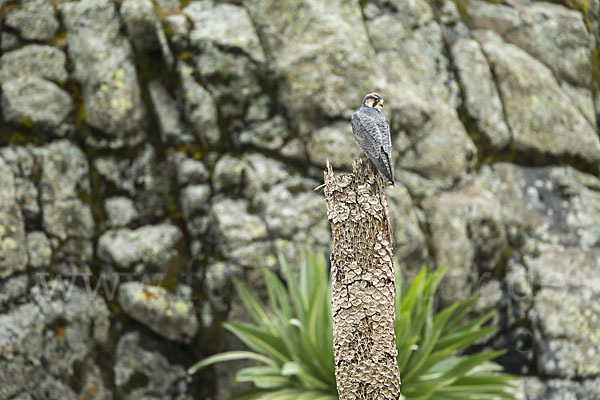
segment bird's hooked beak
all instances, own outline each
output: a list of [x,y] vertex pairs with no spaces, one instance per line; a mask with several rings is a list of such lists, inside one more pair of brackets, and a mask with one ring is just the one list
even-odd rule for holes
[[381,99],[376,99],[373,106],[374,108],[381,112],[383,108],[383,100]]

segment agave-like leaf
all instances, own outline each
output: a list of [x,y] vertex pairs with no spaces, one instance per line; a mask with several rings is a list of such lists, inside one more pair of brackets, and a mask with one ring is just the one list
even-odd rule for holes
[[303,382],[303,387],[310,389],[314,389],[327,390],[331,388],[330,383],[321,380],[305,368],[303,364],[296,362],[288,362],[281,368],[281,374],[285,376],[292,376],[297,377],[299,381]]
[[[255,352],[231,352],[212,356],[197,363],[189,369],[190,373],[217,362],[242,359],[257,360],[261,365],[244,368],[238,372],[237,381],[253,382],[254,387],[234,395],[233,400],[337,400],[334,369],[331,308],[331,286],[324,257],[305,250],[298,279],[284,258],[280,256],[281,271],[286,283],[268,269],[264,271],[269,308],[265,308],[260,300],[241,283],[235,282],[236,288],[254,323],[226,323],[225,327]],[[509,390],[513,377],[501,374],[501,367],[491,361],[503,352],[487,352],[463,356],[458,355],[464,349],[494,333],[497,329],[484,326],[494,314],[488,313],[464,323],[465,319],[474,307],[477,301],[473,296],[434,314],[434,296],[446,269],[441,267],[430,273],[424,267],[410,285],[401,291],[400,277],[397,271],[396,320],[394,324],[398,354],[397,359],[402,379],[402,395],[408,400],[477,400],[514,399]]]
[[265,355],[271,357],[279,363],[277,364],[282,364],[289,360],[289,356],[286,354],[287,350],[283,344],[281,339],[271,334],[263,329],[259,328],[254,325],[245,323],[225,323],[224,326],[246,345],[255,351]]
[[258,361],[270,366],[275,367],[276,365],[272,358],[267,357],[261,354],[245,351],[231,351],[217,354],[206,358],[196,363],[188,369],[188,374],[193,374],[201,369],[213,364],[221,362],[246,359]]
[[233,282],[237,292],[239,295],[242,302],[254,321],[255,325],[261,326],[270,319],[269,315],[263,306],[259,298],[251,292],[242,284],[238,280],[234,278]]
[[257,398],[268,391],[264,389],[260,389],[255,387],[249,389],[243,390],[234,394],[229,400],[253,400]]
[[254,367],[247,367],[240,370],[236,375],[236,380],[239,382],[252,382],[256,387],[264,389],[286,388],[292,386],[293,382],[287,377],[281,374],[281,369],[277,367],[267,366],[256,366]]
[[265,268],[264,273],[265,281],[269,297],[272,312],[276,310],[281,312],[285,318],[289,319],[293,317],[293,315],[288,294],[284,286],[277,276],[271,271]]
[[443,331],[446,322],[452,313],[456,305],[454,305],[439,313],[434,318],[431,311],[428,315],[425,333],[422,343],[417,351],[412,356],[410,362],[404,371],[404,379],[409,379],[413,376],[429,368],[422,368],[427,365],[427,361],[437,342]]
[[281,254],[279,256],[279,260],[282,272],[286,280],[290,299],[293,305],[296,317],[301,321],[305,319],[305,311],[297,280],[289,264]]

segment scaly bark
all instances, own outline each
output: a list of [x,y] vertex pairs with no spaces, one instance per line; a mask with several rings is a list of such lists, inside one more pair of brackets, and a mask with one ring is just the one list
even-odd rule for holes
[[395,345],[394,322],[395,313],[394,306],[395,285],[393,261],[392,237],[387,208],[387,199],[383,190],[384,184],[380,174],[368,159],[356,159],[353,164],[353,173],[335,176],[329,164],[324,175],[324,190],[333,240],[333,251],[331,255],[334,354],[335,358],[335,370],[338,393],[341,400],[375,400],[398,399],[400,395],[400,376],[396,360],[397,352]]

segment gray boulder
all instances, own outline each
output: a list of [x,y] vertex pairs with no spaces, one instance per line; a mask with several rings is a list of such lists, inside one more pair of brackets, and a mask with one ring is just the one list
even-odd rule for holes
[[[24,393],[31,393],[36,398],[69,398],[76,399],[69,384],[81,378],[75,374],[75,367],[91,358],[93,347],[107,342],[110,323],[108,310],[102,298],[88,295],[82,290],[64,281],[50,281],[40,280],[31,292],[32,301],[18,306],[6,313],[0,315],[0,351],[4,356],[0,361],[0,398],[9,399]],[[86,375],[85,369],[81,374]]]
[[58,83],[64,83],[67,77],[67,72],[65,67],[66,59],[64,52],[54,47],[42,45],[32,44],[10,52],[5,53],[0,59],[0,81],[3,82],[22,76],[37,76]]
[[89,400],[113,400],[113,394],[111,390],[105,382],[102,374],[102,370],[95,363],[91,361],[86,362],[84,366],[86,372],[80,384],[80,389],[78,399]]
[[132,200],[126,197],[119,196],[106,199],[104,206],[107,219],[107,225],[111,227],[119,227],[126,226],[137,219],[139,215]]
[[[369,35],[377,52],[376,61],[387,81],[387,101],[384,110],[390,121],[394,151],[392,157],[396,164],[396,178],[409,189],[411,194],[420,196],[430,194],[444,188],[448,188],[469,169],[475,158],[477,150],[468,135],[455,109],[456,97],[456,83],[449,72],[449,60],[444,57],[444,38],[440,26],[434,21],[425,18],[420,25],[403,25],[414,19],[408,7],[399,7],[390,16],[384,9],[374,10],[374,16],[366,21]],[[430,6],[417,2],[410,7],[424,8]],[[390,35],[398,38],[398,45],[389,39]]]
[[194,69],[186,63],[180,62],[177,67],[178,74],[182,85],[185,117],[192,127],[195,134],[201,142],[205,144],[214,145],[218,143],[220,137],[220,133],[218,125],[217,109],[212,96],[206,89],[195,80],[193,75]]
[[167,211],[170,186],[169,178],[170,172],[167,162],[157,159],[156,151],[149,143],[136,151],[134,159],[124,158],[118,158],[112,155],[98,156],[93,162],[94,167],[106,182],[125,192],[133,199],[141,222],[145,224],[164,218]]
[[232,283],[232,277],[238,277],[242,274],[239,266],[227,263],[219,262],[209,265],[206,269],[206,273],[204,283],[204,290],[213,307],[219,312],[226,312],[228,308],[228,301],[234,290]]
[[272,58],[276,75],[281,79],[279,99],[289,111],[290,118],[301,134],[306,135],[325,120],[338,117],[349,117],[358,106],[366,93],[380,89],[384,86],[378,66],[373,63],[374,55],[366,34],[359,4],[337,0],[324,3],[318,0],[287,1],[273,0],[253,0],[245,3],[258,32],[268,57]]
[[[544,65],[516,46],[504,43],[497,37],[487,31],[479,33],[477,37],[491,62],[498,81],[500,94],[503,99],[507,122],[512,132],[514,145],[517,150],[526,151],[533,149],[556,156],[571,156],[580,158],[590,163],[600,162],[600,143],[595,130],[573,104],[572,100],[561,89],[551,71]],[[569,136],[563,133],[569,131]]]
[[41,201],[45,203],[78,198],[83,194],[90,192],[89,167],[86,156],[80,148],[70,141],[64,140],[53,142],[46,146],[35,149],[35,154],[41,156],[42,160],[41,164],[42,168],[40,180],[41,194]]
[[0,157],[0,260],[0,278],[5,278],[10,276],[17,272],[25,270],[27,262],[27,251],[24,224],[20,209],[16,201],[16,196],[13,173]]
[[498,163],[493,166],[494,177],[489,177],[488,186],[502,205],[503,220],[509,225],[523,227],[529,231],[532,240],[569,246],[574,246],[586,251],[600,244],[600,233],[598,226],[600,215],[597,205],[599,197],[597,191],[600,186],[598,179],[590,175],[579,172],[569,167],[525,168],[506,163]]
[[230,124],[244,116],[244,111],[263,91],[259,81],[262,65],[265,61],[265,56],[257,34],[245,8],[237,5],[202,0],[190,3],[183,11],[194,25],[189,34],[190,47],[193,51],[192,58],[195,63],[195,67],[207,88],[214,96],[222,117]]
[[76,400],[77,397],[74,391],[66,384],[52,377],[46,377],[33,391],[33,395],[37,397],[48,399],[55,399]]
[[[281,238],[290,239],[296,234],[301,231],[308,232],[327,220],[322,196],[314,192],[314,188],[318,187],[318,182],[308,179],[296,177],[289,177],[282,182],[271,187],[261,198],[264,209],[265,221],[271,233]],[[294,224],[289,222],[294,220]]]
[[5,81],[2,85],[2,111],[4,119],[8,122],[29,126],[39,127],[43,130],[55,130],[63,123],[73,110],[73,102],[69,94],[54,83],[35,76],[27,76]]
[[495,3],[479,0],[470,0],[467,2],[468,12],[468,17],[466,21],[469,27],[473,29],[487,29],[492,30],[501,35],[510,30],[514,29],[519,26],[521,22],[518,10],[508,5]]
[[27,233],[27,250],[29,262],[27,263],[34,268],[42,268],[49,267],[52,259],[52,249],[49,241],[46,235],[41,231],[32,231]]
[[596,126],[597,121],[594,103],[593,94],[589,87],[577,87],[563,80],[561,83],[561,89],[570,97],[574,104],[592,126]]
[[32,180],[39,173],[39,166],[29,148],[22,146],[8,146],[0,149],[0,155],[13,173],[17,199],[19,205],[26,224],[38,220],[40,212],[40,206],[38,202],[39,194],[38,188]]
[[[29,277],[26,275],[17,275],[6,279],[0,283],[0,309],[8,309],[11,303],[13,303],[24,297],[27,293],[29,289]],[[2,394],[1,389],[0,390],[0,394]]]
[[155,80],[148,83],[148,88],[152,102],[158,121],[161,134],[161,138],[163,142],[187,143],[193,141],[193,136],[186,132],[181,120],[181,116],[179,111],[180,107],[176,100],[171,97],[167,90],[159,81]]
[[595,45],[593,35],[588,30],[582,13],[577,10],[571,10],[559,4],[545,3],[532,3],[532,4],[518,9],[522,23],[504,34],[505,40],[518,46],[546,65],[557,76],[581,87],[589,87],[593,76],[592,53]]
[[464,95],[464,102],[468,115],[475,120],[478,128],[485,136],[494,149],[501,149],[507,146],[511,139],[511,134],[504,120],[503,106],[495,82],[486,58],[479,44],[474,39],[459,39],[452,45],[451,52],[455,66],[456,66]]
[[319,166],[324,167],[328,160],[334,169],[351,170],[353,159],[364,156],[353,136],[351,124],[346,121],[332,124],[318,129],[311,134],[307,145],[309,158],[312,163]]
[[7,51],[12,50],[18,48],[18,47],[20,43],[18,36],[12,33],[4,31],[3,31],[1,32],[0,33],[0,47],[1,47],[3,51]]
[[530,318],[536,325],[534,336],[536,343],[537,367],[544,375],[565,378],[572,378],[578,376],[591,377],[598,376],[600,361],[600,345],[597,339],[597,333],[600,328],[600,309],[596,306],[598,297],[591,301],[583,299],[579,296],[551,289],[543,289],[536,294],[535,304],[530,314]]
[[45,232],[64,241],[70,238],[83,239],[91,239],[94,232],[94,222],[90,205],[85,203],[79,198],[90,193],[89,168],[86,157],[77,146],[66,140],[60,140],[34,150],[35,154],[41,157],[42,163],[42,168],[40,180],[40,194],[42,210],[42,221]]
[[244,178],[249,168],[248,163],[243,158],[239,158],[228,154],[225,154],[219,159],[214,168],[212,179],[214,189],[219,192],[224,191],[239,191],[242,189],[242,185],[245,183]]
[[530,400],[596,400],[600,395],[600,379],[587,379],[580,382],[574,382],[570,380],[554,379],[547,379],[543,380],[536,377],[527,377],[522,379],[520,384],[523,397],[518,398]]
[[[167,357],[156,350],[156,341],[137,332],[131,332],[122,336],[117,345],[113,370],[116,388],[120,394],[120,398],[127,400],[151,400],[172,399],[189,400],[193,398],[191,391],[191,379],[183,366],[171,363]],[[135,385],[136,380],[141,377],[148,384],[141,386]]]
[[190,3],[182,12],[192,21],[194,28],[189,35],[191,45],[200,49],[204,49],[208,46],[217,46],[227,48],[239,49],[256,62],[265,62],[265,56],[252,22],[249,17],[247,11],[242,7],[226,3],[214,3],[210,1],[202,0]]
[[67,38],[69,55],[74,64],[74,76],[82,85],[85,120],[89,125],[105,133],[106,137],[89,139],[91,145],[116,147],[138,144],[144,136],[140,130],[140,124],[145,114],[131,48],[126,38],[121,34],[119,20],[114,3],[107,0],[85,0],[77,3],[61,3],[60,8],[63,22],[68,33]]
[[185,218],[188,219],[198,212],[207,208],[206,206],[211,194],[210,186],[205,184],[199,185],[190,185],[182,189],[180,193],[180,201],[182,212]]
[[6,15],[4,22],[6,26],[10,27],[18,31],[20,36],[27,40],[35,40],[44,41],[52,39],[59,27],[59,23],[54,14],[54,9],[51,2],[46,0],[25,0],[21,3],[21,7],[10,10]]
[[273,266],[278,262],[273,254],[273,249],[268,240],[267,226],[258,215],[249,212],[250,204],[244,200],[223,199],[214,203],[210,211],[211,219],[211,230],[214,245],[217,251],[225,256],[235,264],[248,267]]
[[78,199],[70,199],[47,203],[43,204],[43,227],[48,234],[54,236],[63,241],[70,238],[85,239],[92,239],[94,232],[94,222],[90,206]]
[[158,17],[155,12],[153,3],[148,0],[127,0],[122,3],[119,11],[129,34],[132,39],[137,50],[141,51],[148,50],[160,50],[167,66],[172,67],[174,62],[173,57],[168,46],[167,40]]
[[530,317],[534,324],[534,338],[536,339],[538,368],[544,375],[571,378],[577,376],[592,377],[600,373],[600,344],[597,333],[600,329],[600,309],[597,305],[600,294],[600,281],[594,273],[600,266],[600,252],[597,248],[583,252],[580,248],[557,246],[542,246],[539,256],[526,257],[526,264],[533,275],[533,283],[542,289],[536,292],[533,308],[530,313]]
[[246,185],[244,192],[248,198],[252,199],[258,207],[262,208],[266,205],[263,201],[259,194],[267,192],[279,183],[291,178],[292,169],[284,163],[268,157],[260,153],[254,153],[245,155],[244,159],[248,167],[245,171]]
[[239,142],[243,145],[251,145],[261,149],[274,150],[281,148],[289,135],[289,131],[285,119],[280,116],[276,116],[273,118],[252,124],[250,128],[241,132],[239,135]]
[[422,204],[427,215],[432,237],[436,265],[447,265],[448,269],[442,289],[442,298],[447,304],[467,298],[470,294],[470,288],[480,269],[491,271],[500,259],[507,245],[507,240],[502,218],[501,206],[492,192],[486,189],[481,183],[475,181],[463,185],[460,189],[453,192],[446,192],[427,198]]
[[[170,33],[168,37],[169,42],[174,45],[177,50],[181,50],[188,47],[189,39],[190,23],[188,19],[185,15],[181,14],[172,14],[165,17],[165,22],[168,28],[167,28]],[[174,0],[177,4],[177,8],[179,8],[179,0]]]
[[100,259],[107,263],[112,263],[121,268],[131,268],[138,264],[163,271],[167,271],[178,255],[177,246],[183,236],[179,228],[170,224],[163,223],[151,226],[144,226],[134,230],[124,228],[107,231],[99,237],[97,252]]
[[177,176],[177,181],[179,185],[197,184],[206,182],[209,177],[209,173],[205,165],[200,161],[182,156],[181,157],[177,156],[175,159],[177,170],[176,172]]
[[401,269],[403,272],[403,281],[408,282],[411,274],[418,272],[422,265],[433,265],[429,258],[425,236],[421,228],[415,204],[408,191],[402,184],[397,184],[392,188],[388,188],[386,192],[388,199],[388,207],[390,222],[392,229],[394,244],[394,250],[395,258],[399,261]]
[[577,376],[590,378],[598,374],[600,347],[595,337],[600,319],[600,310],[597,306],[600,290],[600,283],[593,272],[599,267],[597,262],[599,258],[598,245],[600,237],[597,226],[600,215],[597,205],[600,182],[596,177],[579,172],[571,168],[556,167],[536,168],[517,167],[510,164],[495,164],[492,169],[493,174],[484,180],[501,205],[503,219],[508,231],[530,232],[521,247],[523,266],[520,279],[512,271],[507,278],[509,293],[520,310],[515,311],[516,319],[526,320],[532,328],[533,349],[538,371],[547,376],[569,378]]
[[199,327],[193,304],[190,299],[180,294],[176,295],[169,292],[163,287],[148,285],[138,282],[128,282],[120,285],[117,294],[117,300],[125,312],[134,319],[142,323],[161,336],[169,340],[185,343],[189,343],[197,333]]

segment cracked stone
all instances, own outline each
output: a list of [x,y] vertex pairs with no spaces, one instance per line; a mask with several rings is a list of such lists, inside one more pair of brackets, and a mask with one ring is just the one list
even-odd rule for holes
[[107,218],[107,225],[111,227],[120,227],[125,226],[136,220],[139,215],[132,200],[126,197],[119,196],[106,199],[104,206]]
[[29,265],[35,268],[49,267],[52,259],[52,249],[49,241],[46,235],[41,231],[32,231],[27,233],[27,249],[29,261]]
[[0,81],[5,82],[21,76],[36,76],[63,84],[67,78],[67,72],[65,67],[66,61],[66,57],[64,52],[54,47],[42,45],[32,44],[10,52],[5,53],[0,59]]
[[[121,398],[125,400],[144,400],[165,399],[192,400],[191,378],[183,366],[171,362],[163,353],[170,350],[158,351],[159,343],[152,338],[135,331],[122,335],[117,345],[113,369],[115,384]],[[149,382],[141,387],[130,384],[136,382],[137,377]]]
[[[489,31],[479,33],[477,37],[489,59],[499,83],[498,88],[503,101],[507,121],[513,135],[513,143],[517,150],[526,151],[533,149],[556,156],[572,156],[580,158],[590,163],[598,163],[600,159],[600,142],[595,130],[573,104],[572,100],[559,86],[551,71],[543,64],[515,45],[502,42]],[[563,133],[569,131],[569,136]]]
[[465,38],[457,41],[453,44],[451,50],[453,58],[464,92],[464,99],[466,110],[470,117],[476,120],[478,127],[495,149],[501,149],[507,146],[511,138],[509,130],[504,120],[504,114],[502,104],[496,85],[486,58],[479,45],[475,40]]
[[122,268],[130,268],[136,264],[142,264],[149,267],[153,267],[159,270],[166,271],[178,255],[177,246],[183,236],[179,228],[169,224],[160,224],[151,226],[144,226],[134,230],[123,228],[106,231],[99,239],[97,252],[100,259],[107,263],[113,263]]
[[70,95],[54,83],[35,76],[26,76],[2,82],[2,112],[5,120],[16,124],[39,127],[43,130],[53,130],[60,136],[65,133],[58,129],[72,112],[74,108],[73,101]]
[[74,65],[74,76],[82,87],[86,123],[104,133],[104,138],[89,137],[88,141],[90,145],[102,147],[119,147],[138,144],[143,140],[143,134],[140,130],[140,125],[145,115],[145,110],[143,104],[131,47],[127,38],[121,34],[119,18],[115,8],[115,4],[107,0],[84,0],[79,2],[61,3],[59,7],[64,25],[67,31],[67,41],[69,55]]
[[193,142],[193,137],[189,134],[185,133],[184,127],[180,119],[179,106],[176,100],[171,97],[166,89],[160,82],[155,80],[148,83],[148,87],[153,105],[157,115],[162,141],[166,143],[173,141],[176,143],[184,143]]
[[22,38],[26,40],[36,40],[43,41],[52,39],[59,27],[59,23],[54,14],[54,10],[51,2],[46,0],[23,0],[20,8],[13,9],[7,13],[4,22],[6,25],[17,30]]
[[17,272],[25,271],[27,263],[27,253],[25,231],[23,219],[20,210],[16,201],[16,196],[13,173],[0,157],[0,264],[0,278],[5,278],[10,276]]
[[197,333],[199,328],[198,320],[195,313],[193,304],[190,299],[170,293],[163,287],[148,285],[138,282],[127,282],[120,285],[117,294],[118,303],[128,315],[147,326],[159,335],[169,340],[184,343],[189,343]]
[[352,133],[351,125],[346,122],[339,122],[318,129],[311,134],[308,144],[308,153],[310,161],[316,165],[325,166],[328,160],[334,168],[346,170],[351,170],[353,159],[363,156],[363,153],[358,146]]

